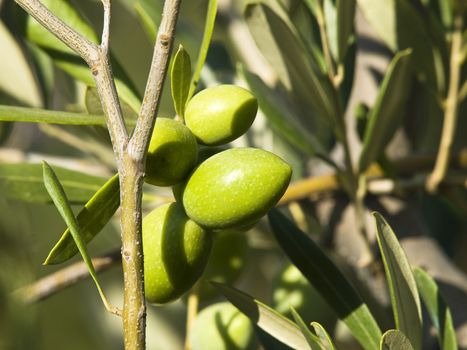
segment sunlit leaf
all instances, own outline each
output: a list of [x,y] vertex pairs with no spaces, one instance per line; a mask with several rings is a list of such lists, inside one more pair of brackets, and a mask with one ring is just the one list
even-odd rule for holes
[[364,172],[374,161],[378,159],[402,122],[405,115],[405,110],[409,95],[412,79],[411,74],[411,63],[410,59],[412,50],[408,49],[397,54],[392,60],[382,83],[379,89],[377,98],[375,104],[370,110],[363,144],[363,148],[360,157],[359,166],[360,172]]
[[[89,243],[102,229],[112,217],[119,206],[120,202],[119,179],[118,175],[115,175],[110,179],[92,196],[79,213],[76,218],[81,230],[81,235],[84,242]],[[59,264],[71,258],[78,252],[78,248],[74,240],[69,228],[67,228],[50,252],[44,263],[45,265]]]
[[415,350],[422,349],[422,320],[420,300],[414,276],[411,268],[406,256],[395,235],[391,228],[380,214],[374,213],[376,225],[376,231],[378,242],[383,260],[390,293],[396,328],[406,335]]
[[416,280],[418,290],[429,314],[433,324],[437,331],[437,335],[439,342],[440,348],[444,350],[457,350],[458,348],[455,329],[453,323],[452,315],[442,296],[434,279],[430,275],[420,268],[414,268],[413,272]]
[[171,89],[172,97],[176,113],[183,119],[189,91],[190,87],[191,73],[191,62],[189,54],[185,50],[181,44],[174,57],[171,70]]
[[273,210],[268,214],[272,230],[280,246],[294,264],[335,311],[341,320],[345,322],[352,333],[365,349],[371,350],[377,348],[381,336],[381,332],[374,318],[366,305],[342,273],[326,255],[306,234],[301,231],[286,217],[277,210]]
[[[0,193],[6,198],[29,202],[42,203],[50,203],[50,197],[42,184],[43,183],[42,168],[41,164],[30,164],[22,163],[20,164],[0,164]],[[55,171],[62,180],[62,184],[68,194],[68,198],[71,203],[84,203],[105,183],[106,179],[58,167],[55,167]]]
[[242,312],[249,317],[252,322],[271,335],[288,346],[298,350],[305,349],[309,349],[307,341],[297,325],[287,318],[281,315],[268,306],[248,295],[232,287],[216,282],[211,282],[228,300]]

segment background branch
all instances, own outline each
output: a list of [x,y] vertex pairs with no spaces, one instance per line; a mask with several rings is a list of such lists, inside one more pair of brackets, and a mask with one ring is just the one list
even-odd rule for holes
[[[89,277],[89,272],[85,263],[80,261],[38,280],[32,284],[22,288],[14,292],[14,296],[27,303],[33,303],[47,298],[56,293]],[[121,260],[120,249],[116,249],[100,256],[93,258],[92,260],[96,273],[105,271],[114,266],[117,266]]]

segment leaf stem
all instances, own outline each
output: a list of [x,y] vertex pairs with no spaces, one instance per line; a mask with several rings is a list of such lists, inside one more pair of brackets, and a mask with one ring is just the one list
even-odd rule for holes
[[433,193],[437,191],[439,185],[443,180],[446,175],[449,164],[449,157],[451,150],[456,129],[458,115],[459,93],[461,66],[462,32],[463,26],[463,20],[461,16],[456,16],[454,23],[454,31],[452,37],[450,64],[450,72],[448,93],[445,106],[443,128],[436,162],[433,170],[427,181],[426,186],[427,191]]

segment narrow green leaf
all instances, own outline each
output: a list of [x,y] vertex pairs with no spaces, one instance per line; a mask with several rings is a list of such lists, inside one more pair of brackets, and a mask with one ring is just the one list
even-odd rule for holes
[[[93,77],[89,68],[81,58],[34,19],[32,17],[28,17],[25,30],[27,39],[32,43],[38,46],[52,58],[55,64],[76,79],[81,81],[90,86],[96,86]],[[41,0],[52,12],[78,32],[94,43],[98,43],[98,38],[91,26],[84,20],[70,2],[65,0]],[[111,54],[112,69],[115,79],[115,83],[119,94],[131,107],[135,112],[139,112],[141,102],[136,89],[123,69]]]
[[197,61],[191,81],[187,101],[189,101],[194,94],[198,85],[202,69],[204,65],[206,59],[214,28],[217,12],[218,0],[209,0],[208,5],[207,15],[206,15],[204,31],[199,53],[197,59]]
[[[42,184],[43,182],[42,168],[41,164],[31,164],[22,163],[18,164],[0,164],[0,193],[6,198],[37,203],[50,203],[50,197]],[[105,182],[104,178],[93,176],[76,171],[55,167],[56,172],[62,180],[62,184],[67,192],[70,202],[74,204],[85,203]]]
[[355,337],[365,349],[370,350],[377,348],[381,336],[381,332],[375,320],[369,310],[356,291],[334,264],[326,255],[306,234],[301,231],[286,217],[277,210],[271,210],[268,216],[272,230],[280,246],[294,264],[335,311],[339,318],[345,322]]
[[369,113],[368,122],[366,129],[363,146],[359,162],[359,170],[363,173],[371,163],[378,159],[402,122],[409,94],[412,79],[411,72],[411,54],[412,50],[409,49],[404,51],[397,53],[390,64],[388,70],[380,87],[375,104]]
[[417,285],[418,290],[429,314],[433,324],[437,331],[440,348],[444,350],[457,350],[458,348],[457,340],[451,312],[439,290],[435,280],[430,275],[420,268],[416,267],[413,271]]
[[[85,243],[89,243],[102,229],[112,217],[119,206],[120,202],[119,178],[117,173],[103,185],[91,198],[77,216],[77,221],[81,230],[81,235]],[[66,261],[74,256],[78,252],[78,248],[74,240],[69,228],[67,228],[50,252],[44,263],[46,265],[58,264]]]
[[380,347],[381,350],[414,350],[410,342],[403,332],[396,330],[392,329],[385,332],[381,338]]
[[181,44],[178,50],[174,57],[171,72],[171,89],[172,97],[175,109],[177,115],[184,119],[185,108],[187,101],[189,91],[190,87],[191,71],[191,62],[189,54],[188,54]]
[[47,110],[35,108],[6,106],[7,105],[0,105],[0,121],[25,122],[54,124],[77,125],[96,125],[105,126],[106,123],[103,115],[94,115],[82,113],[74,113],[61,111]]
[[108,301],[99,282],[91,259],[88,253],[86,245],[83,239],[79,225],[74,215],[64,190],[57,176],[52,168],[44,161],[43,164],[43,174],[44,184],[57,209],[69,228],[70,228],[71,234],[82,257],[97,288],[103,302],[107,310],[113,313],[119,313]]
[[223,294],[229,301],[248,317],[255,324],[269,334],[283,343],[297,350],[304,349],[309,349],[307,341],[297,325],[287,318],[281,315],[268,306],[257,300],[245,293],[227,285],[215,282],[210,283],[220,290],[218,291]]
[[415,350],[422,349],[422,319],[420,301],[418,292],[414,276],[407,258],[394,233],[389,225],[379,213],[373,213],[375,218],[377,239],[383,260],[390,293],[396,328],[405,334],[410,341]]
[[336,350],[336,348],[330,336],[323,326],[320,323],[316,322],[312,322],[311,325],[315,331],[315,332],[319,339],[323,350]]
[[312,350],[324,350],[320,344],[320,339],[314,334],[311,331],[296,310],[292,307],[290,307],[291,313],[295,321],[295,322],[299,327],[302,333],[311,349]]

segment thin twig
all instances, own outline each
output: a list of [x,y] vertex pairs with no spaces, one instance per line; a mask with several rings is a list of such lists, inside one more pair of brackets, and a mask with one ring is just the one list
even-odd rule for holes
[[455,18],[455,28],[452,37],[450,65],[449,85],[444,114],[444,120],[442,134],[435,166],[427,181],[426,186],[427,191],[432,192],[436,192],[440,183],[446,175],[449,164],[449,157],[453,142],[457,122],[459,98],[459,91],[461,68],[461,59],[462,39],[463,21],[461,15]]
[[110,30],[111,8],[111,4],[110,0],[101,0],[103,5],[104,11],[104,17],[103,26],[102,37],[100,47],[101,47],[103,52],[107,54],[109,49],[110,34]]
[[[21,300],[27,303],[34,303],[45,299],[55,294],[76,283],[89,277],[89,271],[85,263],[80,261],[36,281],[31,285],[21,288],[13,293],[17,297]],[[118,249],[94,258],[92,260],[96,273],[105,271],[117,265],[121,260],[120,249]]]
[[128,153],[134,161],[140,161],[144,159],[153,129],[155,121],[169,62],[170,54],[172,48],[181,0],[166,0],[164,5],[162,17],[157,36],[150,70],[139,117],[132,137],[128,146]]

